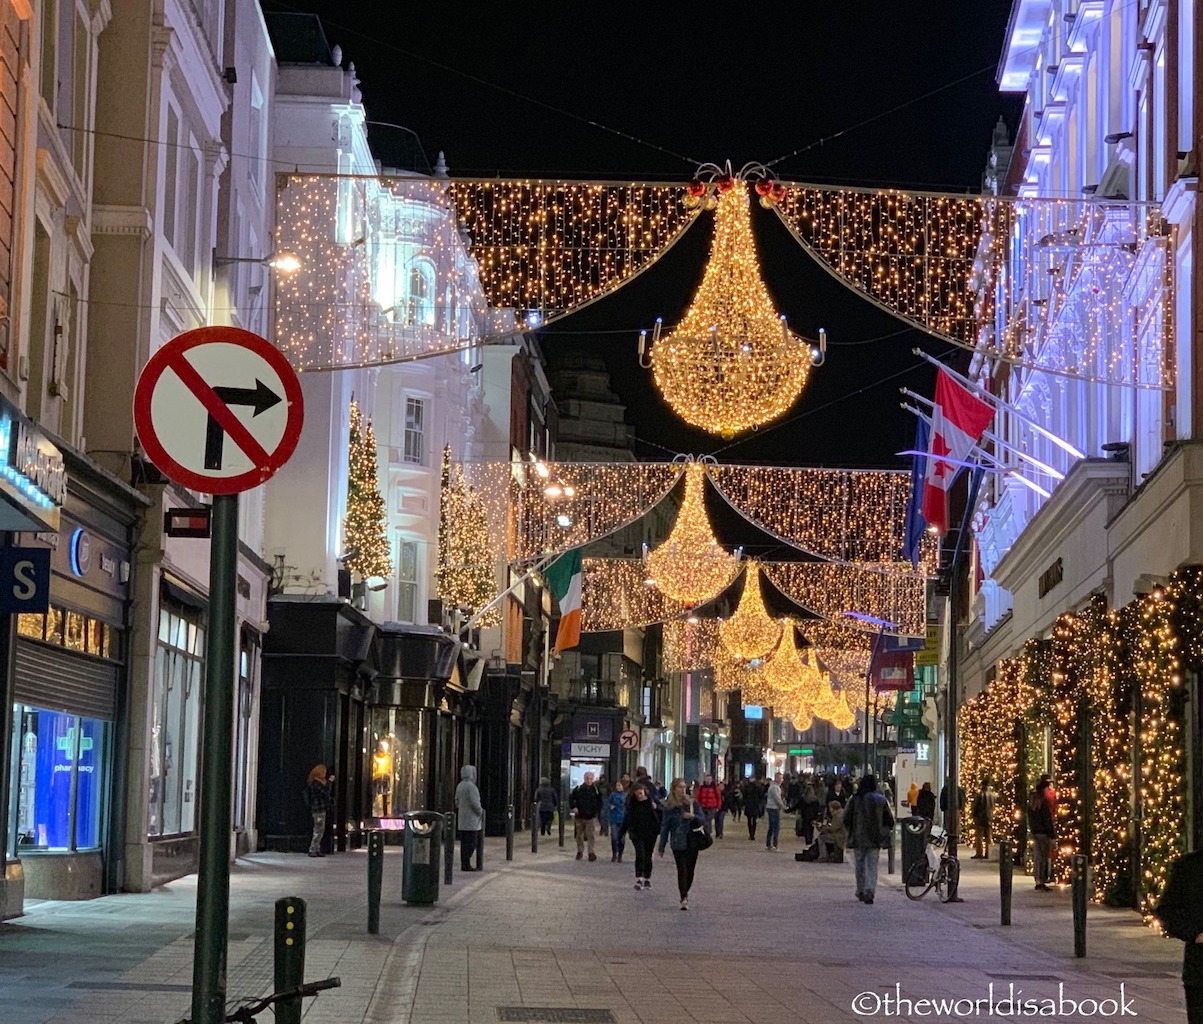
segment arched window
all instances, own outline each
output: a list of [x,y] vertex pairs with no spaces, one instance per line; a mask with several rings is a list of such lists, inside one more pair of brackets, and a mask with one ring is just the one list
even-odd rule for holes
[[406,296],[406,324],[411,325],[434,326],[434,293],[433,268],[423,263],[412,267],[408,276]]

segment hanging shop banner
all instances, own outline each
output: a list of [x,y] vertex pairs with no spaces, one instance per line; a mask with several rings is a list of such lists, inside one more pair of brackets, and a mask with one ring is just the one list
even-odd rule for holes
[[873,658],[873,679],[874,687],[877,692],[896,691],[908,691],[912,689],[914,680],[913,657],[911,652],[880,652]]

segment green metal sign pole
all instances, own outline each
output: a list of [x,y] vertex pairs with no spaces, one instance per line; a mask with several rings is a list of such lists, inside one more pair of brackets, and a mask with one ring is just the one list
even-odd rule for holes
[[213,502],[209,600],[209,624],[206,667],[199,819],[199,858],[192,1001],[192,1024],[221,1024],[225,1017],[229,892],[229,853],[232,804],[232,723],[234,695],[235,619],[238,528],[238,495],[214,495]]

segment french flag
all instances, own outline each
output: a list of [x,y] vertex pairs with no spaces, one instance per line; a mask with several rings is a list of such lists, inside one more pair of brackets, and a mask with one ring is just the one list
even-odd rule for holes
[[948,531],[948,492],[960,468],[955,462],[965,461],[993,419],[995,408],[958,383],[948,374],[942,371],[938,374],[931,428],[931,445],[925,473],[922,514],[928,525],[941,535]]

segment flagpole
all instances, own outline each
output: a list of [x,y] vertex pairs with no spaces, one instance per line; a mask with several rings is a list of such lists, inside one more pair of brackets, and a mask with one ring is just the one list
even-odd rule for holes
[[939,360],[920,349],[914,348],[912,353],[928,362],[983,398],[1011,414],[1037,432],[1076,458],[1081,459],[1086,455],[1071,444],[1050,431],[1032,418],[992,393],[981,385],[951,369]]
[[485,605],[473,613],[460,629],[461,633],[471,631],[480,619],[515,591],[530,578],[540,572],[554,561],[560,555],[551,555],[541,559],[508,587],[498,594]]
[[[1055,468],[1001,439],[998,435],[987,429],[982,436],[1004,450],[1029,463],[1047,475],[1059,480],[1065,479],[1065,474]],[[934,408],[935,402],[903,386],[899,391],[905,396],[913,399],[930,408]],[[903,407],[923,417],[930,425],[930,418],[915,409],[903,403]]]

